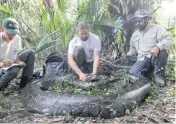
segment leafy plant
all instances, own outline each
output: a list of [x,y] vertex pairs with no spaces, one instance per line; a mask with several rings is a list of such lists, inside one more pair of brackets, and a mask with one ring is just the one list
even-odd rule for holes
[[11,16],[11,14],[10,10],[7,5],[8,4],[3,4],[5,5],[1,5],[0,8],[0,23],[2,23],[2,21],[6,18]]
[[9,92],[8,91],[6,88],[5,90],[0,92],[0,102],[1,110],[10,110],[12,106],[12,102],[10,98],[7,98],[5,94]]
[[69,81],[62,82],[58,82],[56,81],[53,86],[49,88],[49,91],[54,91],[54,92],[70,94],[77,95],[81,94],[82,95],[86,95],[90,96],[95,95],[107,95],[111,94],[116,93],[121,90],[125,89],[129,82],[129,79],[127,78],[125,73],[126,71],[124,68],[123,71],[118,73],[119,74],[113,75],[110,77],[109,78],[108,83],[105,85],[94,86],[93,84],[92,86],[85,88],[83,88],[79,86],[74,84],[72,81],[68,82]]
[[130,115],[130,113],[131,113],[129,109],[126,109],[125,112],[126,115]]
[[174,62],[169,62],[167,63],[166,72],[166,78],[168,81],[175,82],[175,76],[176,70],[176,66]]
[[145,100],[146,103],[151,103],[151,96],[148,96]]
[[172,97],[176,96],[176,91],[175,90],[171,90],[168,95],[168,96]]

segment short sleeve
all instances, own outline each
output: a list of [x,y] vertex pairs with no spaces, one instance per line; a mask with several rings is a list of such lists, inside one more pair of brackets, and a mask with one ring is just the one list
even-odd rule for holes
[[19,53],[22,49],[21,38],[22,37],[18,36],[18,51]]
[[74,41],[72,39],[69,44],[68,53],[68,55],[74,55],[75,47]]
[[15,61],[17,56],[18,56],[19,53],[22,49],[21,41],[21,37],[17,35],[16,35],[14,39],[12,40],[8,46],[6,53],[7,58],[11,60],[11,61]]
[[95,42],[94,43],[94,52],[101,51],[101,41],[99,37],[97,37]]

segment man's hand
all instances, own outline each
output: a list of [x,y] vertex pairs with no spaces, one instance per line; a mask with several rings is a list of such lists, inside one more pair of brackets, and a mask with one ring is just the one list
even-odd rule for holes
[[82,81],[86,81],[88,79],[88,75],[84,73],[82,73],[79,75],[79,79]]
[[133,55],[129,52],[128,52],[125,57],[130,56],[131,56]]
[[87,81],[90,82],[94,82],[99,80],[97,77],[97,75],[91,73],[88,77]]
[[23,68],[27,65],[25,63],[21,61],[20,63],[19,63],[21,68]]
[[152,48],[151,53],[152,55],[157,57],[159,54],[160,50],[158,46],[156,46]]
[[20,68],[24,68],[26,65],[24,62],[19,59],[19,57],[17,57],[14,63],[21,65],[20,66]]
[[96,75],[96,73],[92,72],[91,74],[92,76]]
[[4,61],[0,63],[0,67],[7,67],[11,66],[13,62],[7,59],[4,59],[6,60],[2,60]]

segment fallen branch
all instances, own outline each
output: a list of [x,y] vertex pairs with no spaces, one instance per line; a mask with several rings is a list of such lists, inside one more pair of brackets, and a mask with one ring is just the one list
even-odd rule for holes
[[114,63],[120,62],[119,61],[124,59],[126,57],[121,57],[121,58],[115,61]]
[[116,68],[122,68],[129,69],[131,67],[127,66],[118,66],[112,63],[101,58],[100,57],[101,60],[112,66]]

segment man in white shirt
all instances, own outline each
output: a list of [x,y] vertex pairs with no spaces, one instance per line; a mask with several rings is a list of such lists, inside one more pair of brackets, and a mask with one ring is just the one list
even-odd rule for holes
[[[34,66],[34,59],[35,59],[33,50],[27,50],[22,53],[18,56],[19,52],[22,50],[21,41],[21,37],[19,36],[20,32],[19,30],[19,26],[18,22],[14,19],[10,18],[3,19],[2,26],[0,26],[1,33],[0,34],[0,90],[4,89],[12,79],[16,78],[21,67],[22,69],[23,67],[23,72],[20,84],[20,88],[23,88],[28,83],[29,79],[32,75]],[[14,64],[19,64],[20,66],[13,67],[8,69],[4,69],[11,66]]]
[[84,22],[80,22],[78,25],[78,35],[73,38],[70,42],[69,44],[68,55],[68,62],[73,71],[78,75],[80,80],[85,81],[88,79],[88,75],[80,69],[82,68],[80,67],[84,68],[85,71],[87,71],[87,73],[91,73],[91,75],[95,75],[97,74],[100,62],[100,61],[101,41],[99,37],[96,35],[90,32],[89,33],[89,29],[88,24],[87,24]]

